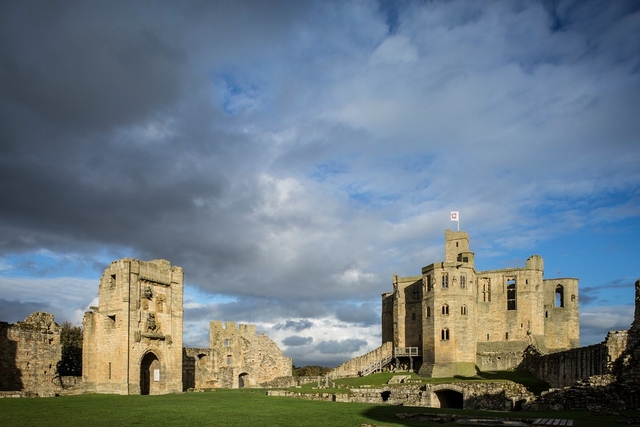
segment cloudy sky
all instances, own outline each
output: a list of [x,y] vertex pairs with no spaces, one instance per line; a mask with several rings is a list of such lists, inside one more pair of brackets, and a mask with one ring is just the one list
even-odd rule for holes
[[545,259],[545,277],[579,277],[582,344],[601,342],[609,329],[628,329],[633,315],[633,283],[640,275],[640,6],[636,1],[192,1],[0,1],[0,320],[15,322],[40,309],[80,325],[83,311],[96,300],[100,273],[116,258],[165,259],[185,269],[185,346],[207,346],[209,320],[254,323],[294,359],[294,365],[319,364],[332,366],[380,345],[380,294],[391,290],[392,275],[419,275],[422,266],[444,259],[443,241],[451,210],[460,210],[460,229],[469,232],[478,270],[522,266],[534,252]]

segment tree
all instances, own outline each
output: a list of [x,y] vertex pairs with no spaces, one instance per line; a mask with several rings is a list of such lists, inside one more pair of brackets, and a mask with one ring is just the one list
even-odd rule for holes
[[294,367],[293,372],[293,376],[317,376],[324,375],[334,369],[328,367],[314,366],[305,366],[303,367],[297,367],[299,368]]
[[74,326],[69,322],[65,322],[61,325],[60,338],[62,349],[62,356],[57,366],[57,371],[59,376],[82,376],[82,356],[83,334],[82,328],[78,326]]

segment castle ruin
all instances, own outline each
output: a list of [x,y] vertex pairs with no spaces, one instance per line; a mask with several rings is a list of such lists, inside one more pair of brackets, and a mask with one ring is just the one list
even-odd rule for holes
[[466,232],[445,230],[445,260],[424,266],[420,276],[393,277],[393,292],[382,294],[382,342],[392,342],[396,359],[407,359],[414,368],[419,367],[419,375],[432,377],[473,376],[477,371],[513,369],[520,364],[524,350],[531,345],[545,354],[579,347],[578,279],[570,278],[544,279],[544,260],[536,254],[529,257],[524,267],[484,271],[476,271],[474,263],[474,253],[469,250],[469,237]]

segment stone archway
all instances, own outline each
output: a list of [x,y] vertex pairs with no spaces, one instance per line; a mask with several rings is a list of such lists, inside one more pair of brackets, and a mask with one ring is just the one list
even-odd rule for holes
[[140,365],[140,394],[143,395],[158,394],[159,388],[159,383],[163,375],[161,371],[161,364],[158,358],[154,352],[150,351],[143,356]]
[[440,408],[454,408],[463,409],[464,398],[462,393],[458,391],[449,389],[442,389],[434,392],[438,400]]

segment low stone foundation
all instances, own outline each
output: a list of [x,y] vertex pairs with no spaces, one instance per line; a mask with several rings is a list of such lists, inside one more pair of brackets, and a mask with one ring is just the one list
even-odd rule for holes
[[283,390],[271,390],[266,393],[270,396],[279,396],[313,400],[340,402],[352,402],[397,405],[421,407],[447,407],[474,410],[478,409],[508,411],[521,408],[524,403],[533,401],[535,397],[520,384],[512,383],[449,383],[447,384],[423,384],[350,389],[348,393],[305,393]]

